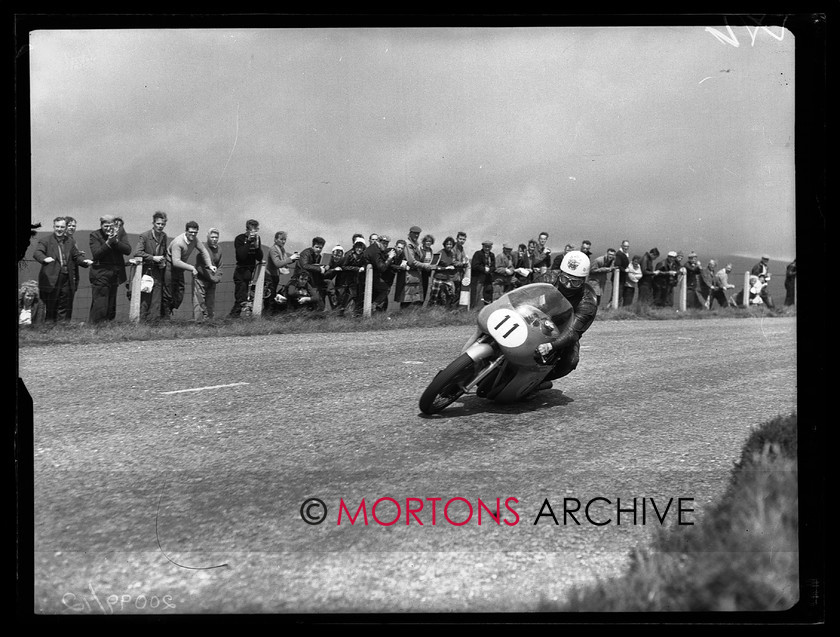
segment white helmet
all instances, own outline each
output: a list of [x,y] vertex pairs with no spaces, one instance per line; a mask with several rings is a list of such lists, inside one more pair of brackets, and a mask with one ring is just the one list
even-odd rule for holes
[[571,251],[564,255],[560,267],[560,271],[575,277],[584,278],[588,276],[590,268],[590,261],[588,256],[584,253],[580,251]]

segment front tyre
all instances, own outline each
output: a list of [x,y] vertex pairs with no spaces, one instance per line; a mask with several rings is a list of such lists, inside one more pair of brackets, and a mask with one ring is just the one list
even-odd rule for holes
[[419,401],[420,410],[426,414],[432,414],[440,412],[464,394],[466,385],[477,375],[476,366],[472,358],[464,352],[435,377],[422,395]]

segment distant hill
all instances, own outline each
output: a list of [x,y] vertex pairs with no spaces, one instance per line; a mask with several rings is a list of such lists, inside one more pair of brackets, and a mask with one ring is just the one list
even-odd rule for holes
[[[227,314],[233,303],[233,289],[232,274],[235,263],[233,241],[220,242],[223,256],[223,280],[217,290],[217,314]],[[733,271],[729,281],[739,290],[743,284],[743,275],[759,262],[761,256],[750,257],[730,255],[713,257],[721,268],[727,263],[733,263]],[[87,321],[90,304],[90,289],[87,271],[82,270],[80,287],[75,300],[73,314],[74,320]],[[785,294],[784,281],[786,263],[770,261],[769,268],[772,275],[769,289],[771,295],[778,306],[783,303]],[[51,233],[40,232],[32,241],[26,255],[23,268],[18,271],[18,287],[23,281],[32,279],[37,280],[40,265],[32,259],[32,253],[37,240]],[[177,318],[188,318],[192,316],[192,303],[190,293],[190,275],[186,275],[187,287],[184,302],[176,313]],[[124,285],[118,295],[117,318],[127,320],[129,305]],[[74,236],[79,249],[89,254],[89,239],[91,231],[78,230]],[[136,245],[139,235],[135,233],[129,233],[128,237],[133,249]],[[289,248],[300,250],[307,246],[299,244]],[[701,261],[705,267],[708,260],[701,256]],[[266,251],[270,245],[264,243],[263,246]],[[180,232],[169,237],[177,236]]]

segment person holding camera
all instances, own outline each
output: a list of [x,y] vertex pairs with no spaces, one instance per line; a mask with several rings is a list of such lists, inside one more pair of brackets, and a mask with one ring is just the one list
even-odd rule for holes
[[127,280],[124,256],[131,254],[131,247],[125,235],[121,235],[114,223],[114,215],[102,215],[100,219],[100,230],[91,233],[89,239],[93,263],[90,268],[90,278],[92,299],[89,317],[91,324],[114,319],[116,312],[116,300],[118,287]]
[[251,219],[246,222],[246,231],[235,237],[234,242],[236,265],[233,277],[235,302],[229,314],[230,318],[240,318],[243,306],[247,304],[250,284],[258,263],[262,263],[264,254],[261,245],[259,233],[260,226],[257,220]]

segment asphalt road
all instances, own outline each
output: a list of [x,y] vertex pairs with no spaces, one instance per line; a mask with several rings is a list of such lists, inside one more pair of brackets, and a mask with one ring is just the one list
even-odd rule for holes
[[[454,359],[472,329],[456,328],[194,340],[21,349],[20,372],[34,400],[34,610],[40,613],[361,612],[530,611],[543,601],[562,600],[570,586],[621,573],[631,548],[642,544],[661,526],[651,507],[669,524],[697,521],[721,493],[751,427],[796,409],[795,318],[596,322],[584,338],[580,368],[532,401],[503,407],[469,395],[437,417],[422,417],[416,401],[437,370]],[[327,505],[324,523],[312,526],[301,519],[301,503],[315,496]],[[338,521],[341,500],[354,516],[363,498],[369,521]]]

